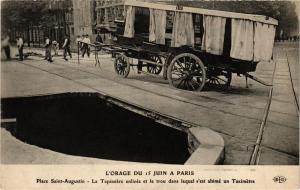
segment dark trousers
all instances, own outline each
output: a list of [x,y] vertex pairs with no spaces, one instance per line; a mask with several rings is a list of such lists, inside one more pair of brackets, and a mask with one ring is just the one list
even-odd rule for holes
[[63,55],[65,60],[67,55],[68,53],[71,59],[72,57],[72,53],[71,55],[70,47],[68,46],[66,47],[64,47],[64,52]]
[[83,47],[82,54],[82,56],[83,58],[86,52],[89,58],[90,55],[90,49],[88,45],[86,44],[84,44]]
[[19,60],[23,61],[24,57],[23,52],[23,44],[22,46],[18,48],[19,54]]
[[5,54],[7,59],[10,59],[11,58],[10,51],[10,46],[9,45],[4,47],[3,46]]
[[45,59],[49,61],[52,61],[51,48],[51,46],[47,47],[46,48]]

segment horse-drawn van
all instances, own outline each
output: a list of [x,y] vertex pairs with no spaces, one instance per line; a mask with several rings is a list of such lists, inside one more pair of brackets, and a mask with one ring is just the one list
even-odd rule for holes
[[[170,85],[180,89],[201,91],[205,84],[209,84],[229,86],[230,85],[233,73],[246,76],[264,84],[263,82],[248,73],[255,71],[258,63],[262,61],[271,61],[276,28],[278,21],[272,18],[265,16],[204,9],[138,1],[124,1],[125,12],[124,33],[118,37],[117,42],[108,49],[116,55],[114,66],[116,73],[123,77],[127,77],[131,67],[136,66],[139,73],[145,73],[155,75],[159,75],[163,70],[163,77],[169,81]],[[171,18],[171,30],[167,27],[169,24],[167,18]],[[145,17],[136,17],[142,11]],[[139,26],[135,22],[143,22]],[[146,25],[142,28],[136,28],[142,26]],[[136,58],[136,62],[131,60]],[[142,70],[146,67],[146,71]]]

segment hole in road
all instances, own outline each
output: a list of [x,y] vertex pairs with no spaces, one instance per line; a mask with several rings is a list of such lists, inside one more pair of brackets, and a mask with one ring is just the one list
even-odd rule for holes
[[2,118],[17,118],[16,129],[11,129],[11,131],[16,131],[16,137],[24,142],[55,151],[72,155],[114,160],[142,162],[157,163],[182,164],[187,160],[189,156],[187,134],[183,132],[157,123],[153,120],[135,113],[123,108],[109,103],[99,97],[88,94],[84,95],[72,94],[66,95],[56,95],[39,97],[12,99],[6,99],[2,100]]

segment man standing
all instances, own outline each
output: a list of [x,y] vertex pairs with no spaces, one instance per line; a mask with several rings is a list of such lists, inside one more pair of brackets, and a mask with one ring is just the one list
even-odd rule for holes
[[81,41],[82,43],[82,39],[80,35],[77,35],[76,40],[76,44],[75,45],[77,46],[78,56],[82,50],[82,45]]
[[83,51],[82,56],[83,58],[86,52],[87,52],[88,58],[90,55],[90,47],[89,49],[90,40],[89,36],[86,34],[82,42],[83,42]]
[[58,55],[59,43],[58,42],[54,40],[53,42],[52,40],[53,51],[54,49],[54,55]]
[[80,42],[83,40],[81,39],[80,35],[77,35],[76,40],[76,45],[79,45],[79,48],[81,46]]
[[22,61],[23,61],[23,51],[24,43],[22,37],[17,37],[17,44],[19,55],[19,60]]
[[100,37],[100,33],[99,31],[96,37],[96,43],[95,43],[97,46],[97,51],[100,51],[101,49],[101,45],[103,42],[101,35]]
[[96,42],[100,43],[104,43],[103,42],[102,38],[99,32],[96,37]]
[[7,59],[10,60],[11,58],[10,48],[9,37],[8,35],[1,35],[1,51],[3,48]]
[[52,45],[51,40],[47,37],[46,36],[45,45],[45,51],[46,49],[45,56],[45,60],[50,61],[48,62],[53,62],[51,54],[51,50],[52,46],[51,48]]
[[65,39],[63,46],[62,46],[64,50],[64,54],[62,55],[64,55],[64,59],[67,61],[69,60],[66,58],[67,54],[68,53],[71,59],[72,57],[72,55],[70,49],[70,39],[68,35],[67,36],[66,34]]

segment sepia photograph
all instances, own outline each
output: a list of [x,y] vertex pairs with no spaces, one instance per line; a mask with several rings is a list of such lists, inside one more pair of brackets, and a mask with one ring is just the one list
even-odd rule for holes
[[[256,189],[251,185],[269,183],[276,185],[286,185],[291,189],[299,189],[299,41],[300,1],[228,1],[188,0],[1,0],[1,157],[1,173],[8,172],[1,176],[0,189],[62,189],[64,185],[71,183],[68,189],[121,188],[113,185],[140,184],[136,186],[124,186],[124,189],[134,189],[160,187],[175,189],[196,189],[205,183],[210,189],[223,187],[214,185],[228,184],[226,188]],[[226,170],[236,176],[250,170],[268,178],[255,178],[252,173],[244,177],[226,179]],[[27,184],[21,188],[9,181],[20,177]],[[224,177],[203,177],[212,175],[211,171]],[[70,177],[52,177],[66,174]],[[240,184],[249,185],[244,188]]]

